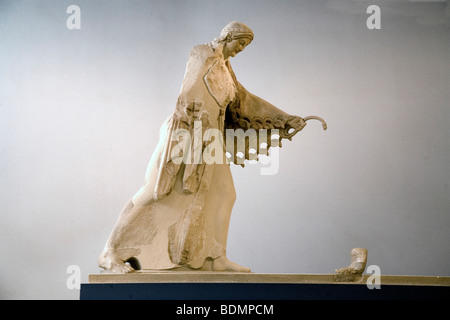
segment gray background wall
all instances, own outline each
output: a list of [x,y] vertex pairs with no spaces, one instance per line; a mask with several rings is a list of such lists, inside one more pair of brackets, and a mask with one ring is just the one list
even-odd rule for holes
[[[352,247],[366,247],[369,252],[368,264],[379,265],[382,274],[427,275],[450,276],[449,228],[450,224],[450,21],[448,4],[444,1],[168,1],[1,1],[0,7],[0,299],[78,299],[79,290],[68,290],[66,268],[71,264],[80,266],[82,282],[87,282],[88,274],[98,272],[96,260],[123,206],[142,184],[147,163],[156,144],[160,124],[173,111],[184,73],[187,56],[191,46],[212,40],[230,20],[246,22],[256,32],[253,44],[231,61],[237,77],[248,89],[289,113],[305,116],[312,114],[323,116],[330,126],[324,133],[319,124],[313,122],[280,150],[280,169],[276,175],[262,176],[257,165],[232,168],[238,197],[232,216],[228,244],[228,257],[258,273],[333,273],[335,268],[347,266],[350,261],[349,252]],[[366,7],[375,3],[381,7],[381,30],[368,30]],[[81,7],[81,30],[68,30],[66,9],[71,3]]]

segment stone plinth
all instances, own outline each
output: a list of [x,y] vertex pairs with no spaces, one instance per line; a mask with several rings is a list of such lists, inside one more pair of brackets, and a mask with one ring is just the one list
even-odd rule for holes
[[[274,274],[252,273],[220,272],[207,272],[203,271],[199,272],[192,271],[184,272],[138,271],[126,274],[110,273],[89,274],[89,283],[260,283],[323,284],[366,284],[371,275],[362,275],[357,281],[347,282],[336,282],[334,279],[335,274]],[[382,275],[380,280],[382,285],[414,285],[437,286],[450,286],[450,277],[428,276],[411,276],[389,275]]]

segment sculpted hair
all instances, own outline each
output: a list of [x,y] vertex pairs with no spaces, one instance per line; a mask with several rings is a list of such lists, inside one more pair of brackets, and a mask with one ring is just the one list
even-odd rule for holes
[[248,38],[251,42],[253,40],[254,36],[253,32],[246,24],[234,21],[232,21],[225,26],[222,30],[220,36],[208,44],[214,49],[220,44],[226,42],[230,42],[233,40],[244,38]]

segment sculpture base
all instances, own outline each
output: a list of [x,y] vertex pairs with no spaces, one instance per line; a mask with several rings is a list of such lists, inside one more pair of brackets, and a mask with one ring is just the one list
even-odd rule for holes
[[139,271],[128,274],[119,274],[109,273],[93,274],[89,276],[89,284],[82,284],[80,296],[81,300],[110,299],[133,300],[264,300],[368,300],[440,299],[448,299],[450,295],[450,277],[414,276],[380,276],[380,289],[370,289],[366,283],[371,283],[368,275],[362,275],[358,282],[334,282],[334,274],[268,274],[246,273],[212,272],[159,272]]

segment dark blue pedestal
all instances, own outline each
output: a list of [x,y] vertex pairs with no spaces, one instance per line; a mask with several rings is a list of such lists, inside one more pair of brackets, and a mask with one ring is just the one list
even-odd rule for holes
[[81,284],[80,300],[259,300],[263,301],[272,300],[411,300],[450,299],[450,286],[418,286],[396,285],[382,285],[380,289],[370,289],[364,284],[311,284],[271,283],[117,283],[109,284],[102,283],[98,284]]

